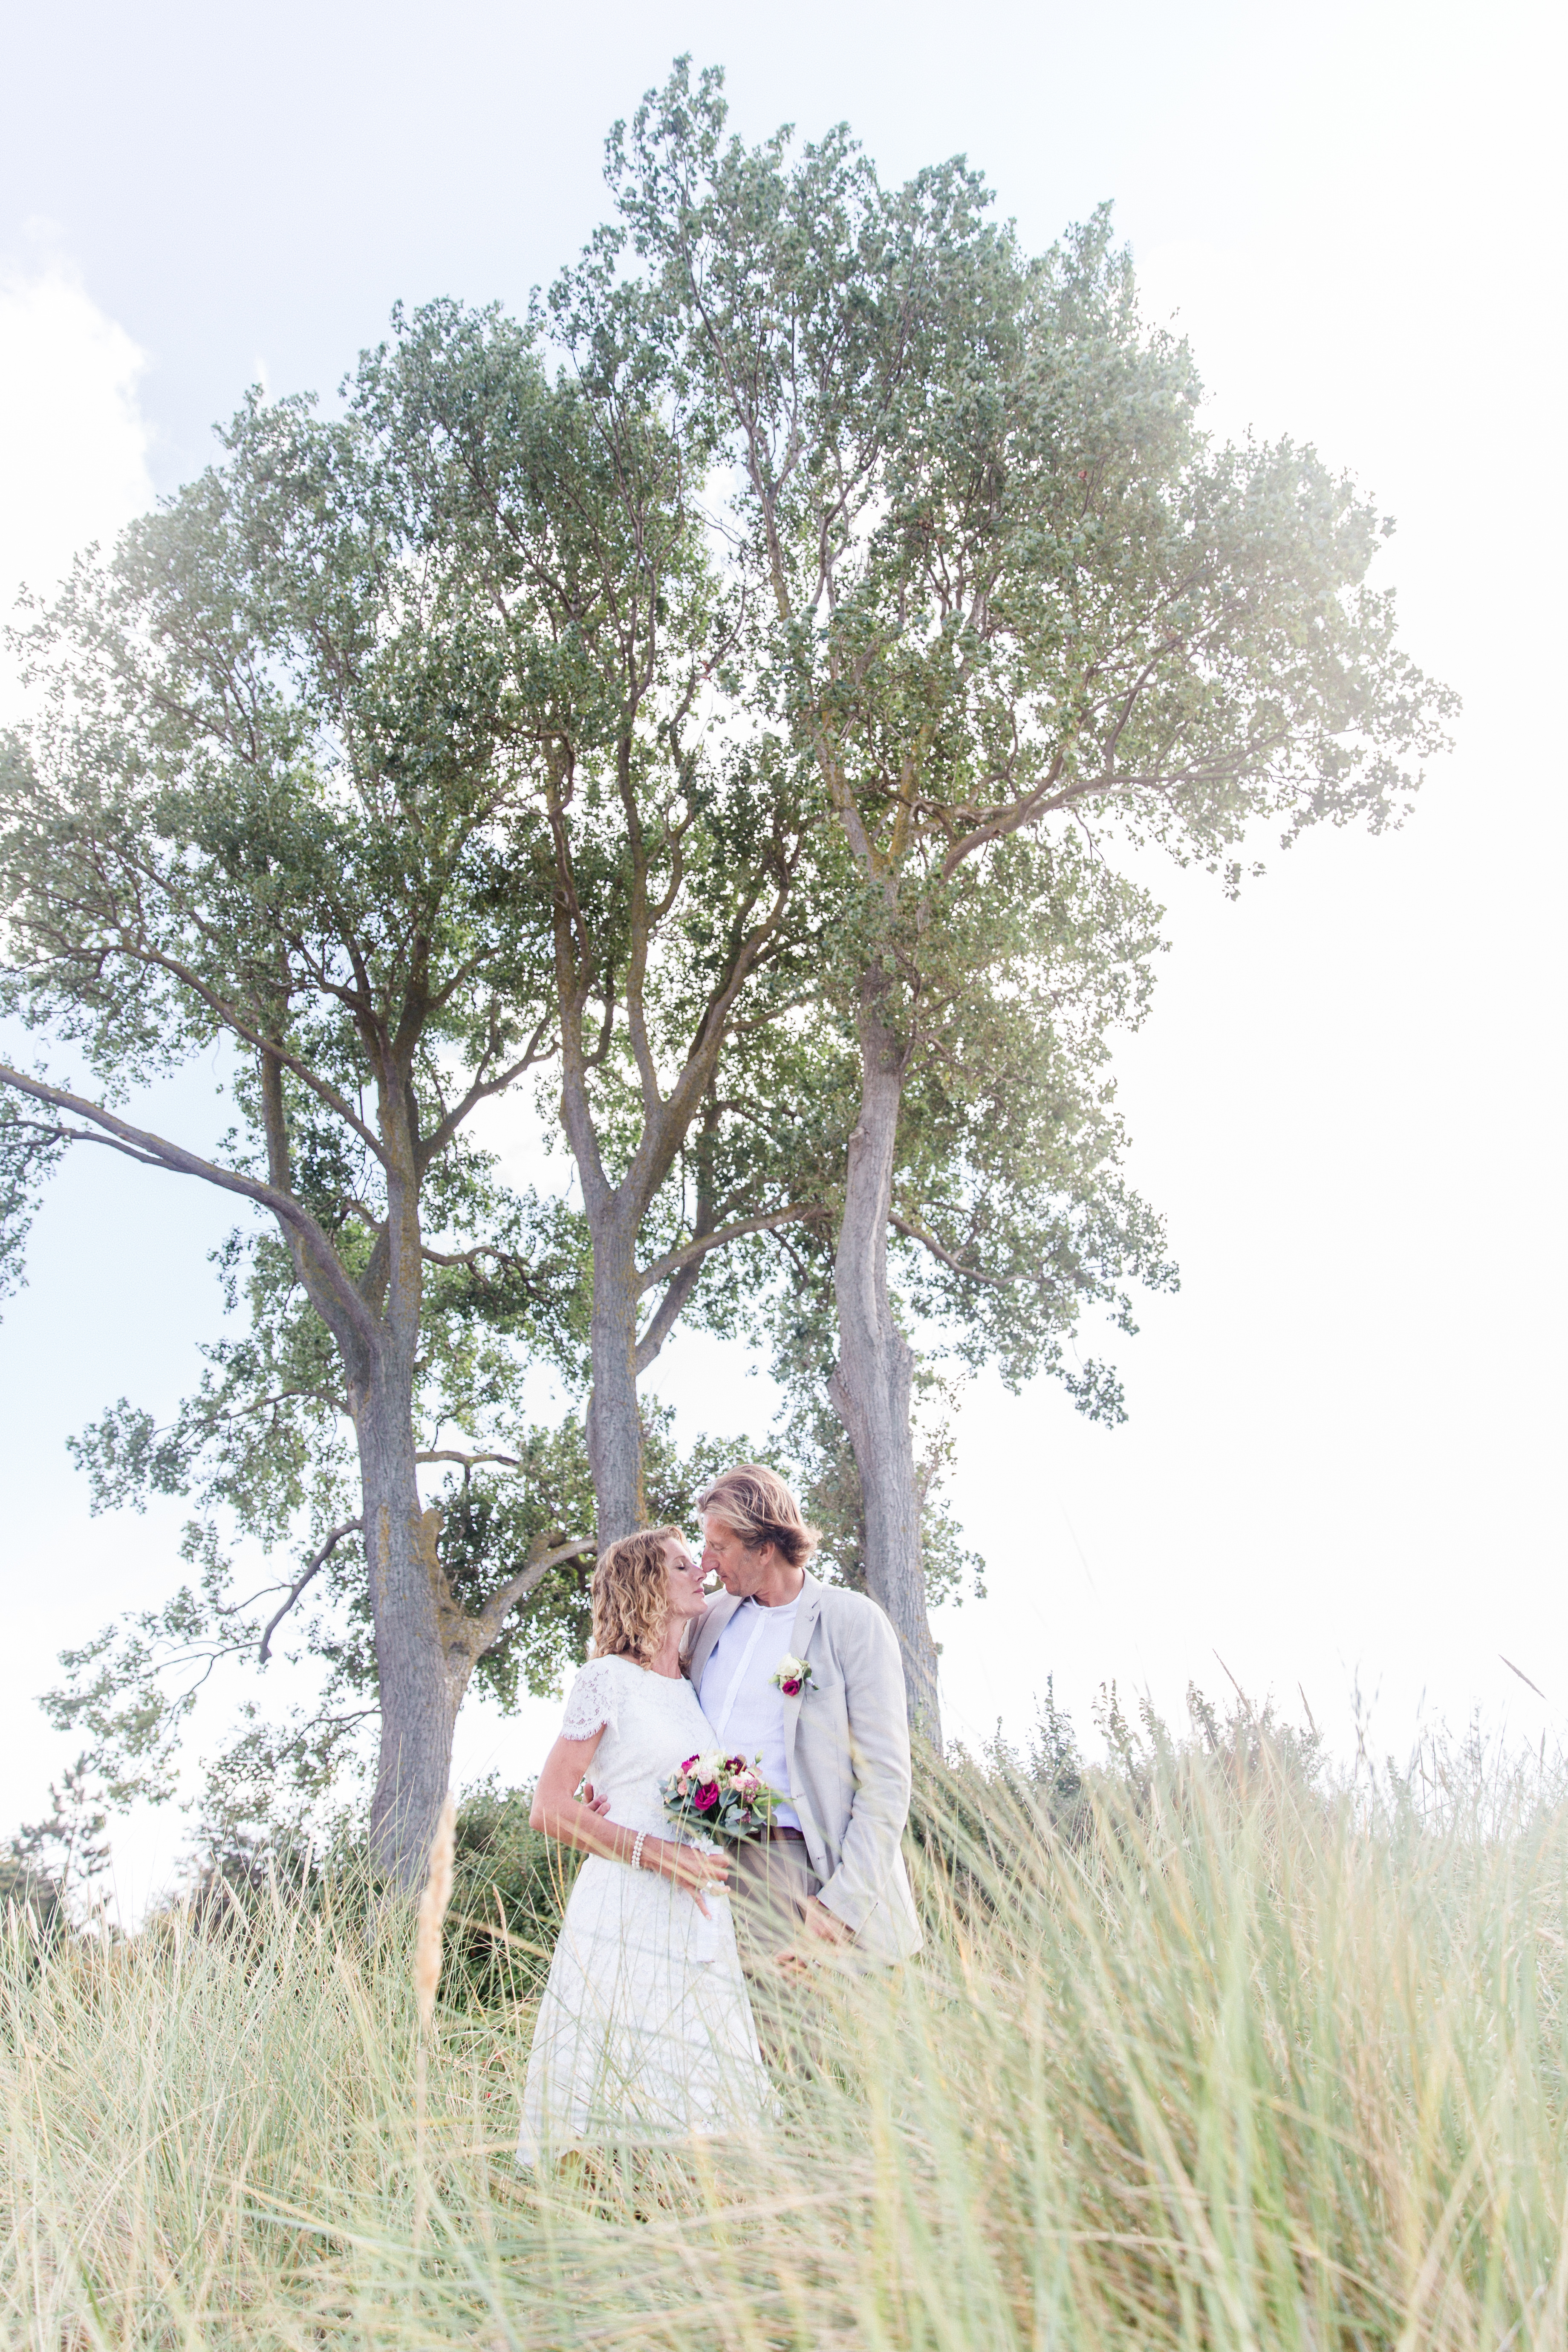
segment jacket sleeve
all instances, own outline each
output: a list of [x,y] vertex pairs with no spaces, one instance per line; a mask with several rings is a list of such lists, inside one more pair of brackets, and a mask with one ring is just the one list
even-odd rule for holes
[[838,1867],[821,1887],[820,1900],[852,1930],[858,1931],[877,1906],[898,1867],[911,1795],[911,1759],[904,1680],[896,1635],[883,1611],[866,1599],[836,1629],[847,1706],[854,1792]]

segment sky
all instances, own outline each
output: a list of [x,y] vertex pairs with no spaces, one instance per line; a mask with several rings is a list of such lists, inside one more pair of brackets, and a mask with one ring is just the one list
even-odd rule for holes
[[[953,1508],[988,1567],[988,1599],[942,1612],[944,1708],[958,1737],[1024,1732],[1048,1676],[1086,1732],[1102,1684],[1179,1717],[1188,1680],[1320,1721],[1339,1747],[1405,1753],[1421,1727],[1468,1722],[1554,1746],[1568,1718],[1568,1596],[1563,1530],[1563,750],[1553,725],[1563,614],[1562,12],[1521,5],[1152,6],[804,5],[747,19],[715,6],[290,5],[267,11],[68,4],[13,17],[0,110],[0,600],[56,577],[71,554],[198,470],[247,384],[329,394],[401,298],[524,303],[603,216],[602,136],[681,51],[726,67],[733,125],[747,137],[847,120],[889,178],[963,151],[1034,247],[1110,197],[1151,312],[1191,336],[1218,433],[1293,434],[1356,474],[1399,525],[1376,576],[1397,588],[1408,650],[1465,698],[1456,739],[1399,835],[1310,837],[1229,904],[1204,877],[1149,867],[1170,937],[1152,1016],[1116,1062],[1135,1183],[1164,1213],[1184,1279],[1118,1347],[1131,1418],[1112,1432],[1085,1424],[1049,1382],[1013,1396],[982,1378],[959,1410]],[[216,1196],[104,1158],[61,1175],[35,1232],[30,1285],[0,1321],[0,1472],[9,1523],[8,1639],[0,1648],[0,1830],[38,1810],[73,1748],[37,1709],[58,1652],[174,1583],[179,1507],[92,1520],[64,1440],[121,1392],[166,1412],[219,1320],[206,1255],[231,1221]],[[770,1398],[738,1351],[689,1336],[668,1348],[650,1381],[686,1429],[766,1431]],[[458,1727],[458,1778],[531,1773],[552,1736],[555,1707],[537,1701],[510,1720],[475,1707]],[[183,1825],[161,1814],[120,1832],[115,1864],[128,1916],[173,1869]],[[216,1128],[219,1070],[202,1069],[147,1103],[153,1123]]]

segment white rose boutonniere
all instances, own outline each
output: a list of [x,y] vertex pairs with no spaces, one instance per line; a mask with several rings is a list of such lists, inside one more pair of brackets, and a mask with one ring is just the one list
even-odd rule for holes
[[787,1697],[801,1696],[814,1686],[813,1670],[805,1661],[786,1654],[770,1680]]

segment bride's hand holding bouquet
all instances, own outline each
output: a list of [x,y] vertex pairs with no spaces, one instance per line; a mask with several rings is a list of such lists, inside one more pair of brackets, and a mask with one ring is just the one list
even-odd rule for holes
[[689,1892],[704,1918],[712,1916],[704,1898],[705,1890],[727,1893],[731,1862],[727,1854],[679,1841],[649,1839],[639,1864]]

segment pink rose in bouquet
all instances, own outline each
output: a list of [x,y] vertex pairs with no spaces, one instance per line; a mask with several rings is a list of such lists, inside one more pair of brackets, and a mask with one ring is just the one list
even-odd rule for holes
[[728,1755],[717,1749],[686,1758],[659,1785],[666,1815],[679,1828],[738,1840],[764,1836],[771,1823],[773,1807],[784,1800],[765,1782],[756,1768],[761,1759],[749,1760],[742,1755]]

